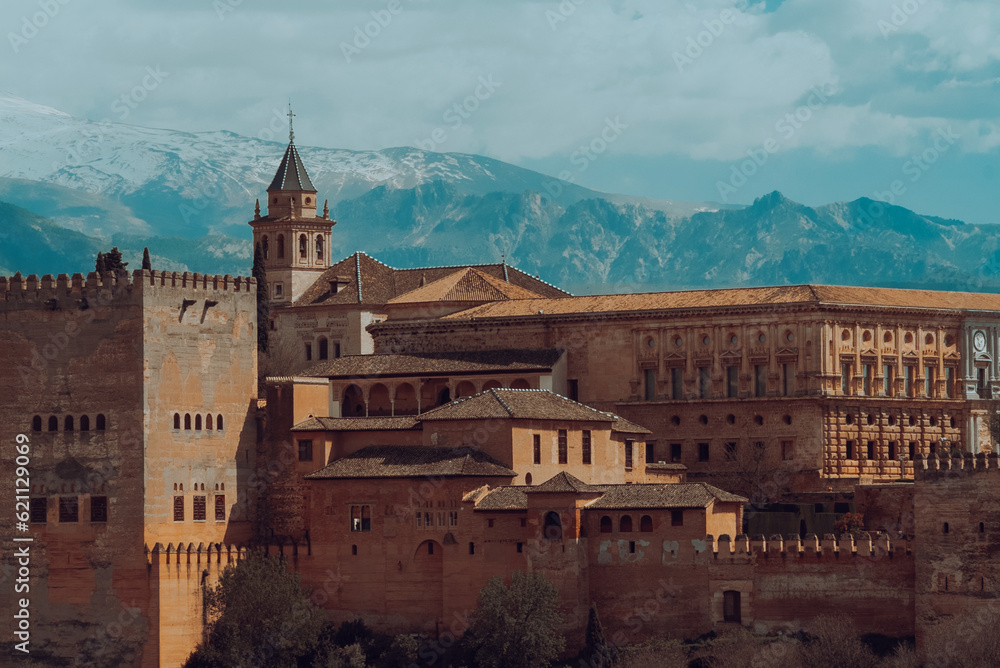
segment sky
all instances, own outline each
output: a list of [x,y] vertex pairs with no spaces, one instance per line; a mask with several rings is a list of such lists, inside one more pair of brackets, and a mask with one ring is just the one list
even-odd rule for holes
[[997,197],[1000,155],[1000,4],[995,0],[707,0],[685,2],[670,0],[311,0],[278,2],[258,0],[5,0],[0,11],[5,41],[0,47],[0,89],[79,117],[194,132],[222,130],[284,142],[287,132],[286,105],[292,100],[297,145],[358,149],[416,146],[427,150],[481,154],[553,175],[596,190],[665,199],[746,204],[775,189],[808,206],[872,196],[927,214],[981,224],[998,222]]

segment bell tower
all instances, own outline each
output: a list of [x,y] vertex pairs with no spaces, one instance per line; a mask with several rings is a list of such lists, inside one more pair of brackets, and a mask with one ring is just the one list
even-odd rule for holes
[[294,143],[293,114],[289,105],[289,143],[275,175],[267,190],[266,215],[262,216],[259,199],[255,207],[254,219],[249,223],[253,229],[254,248],[260,243],[267,273],[268,290],[272,306],[289,306],[330,266],[331,252],[331,231],[336,222],[329,219],[329,207],[325,201],[322,216],[317,216],[317,192],[308,175]]

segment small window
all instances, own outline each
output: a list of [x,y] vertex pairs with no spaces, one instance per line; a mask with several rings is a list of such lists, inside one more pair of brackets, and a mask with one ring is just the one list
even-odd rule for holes
[[223,428],[223,418],[220,414],[217,418],[217,430],[222,430]]
[[529,472],[525,474],[525,484],[530,486],[532,483],[533,479],[532,474]]
[[495,520],[491,518],[487,520],[488,528],[493,528]]
[[178,430],[179,430],[181,426],[180,415],[176,412],[173,417],[173,429]]
[[545,515],[543,529],[543,536],[545,540],[562,540],[562,528],[560,514],[554,511],[550,511]]
[[645,445],[645,463],[650,464],[655,464],[657,460],[656,461],[655,454],[655,449],[656,441],[647,441]]
[[74,431],[74,419],[72,415],[67,415],[64,420],[64,431],[70,432]]
[[741,592],[733,590],[724,591],[723,604],[723,616],[725,622],[741,623]]
[[[368,505],[351,505],[351,532],[367,532],[371,530],[371,507]],[[432,520],[429,513],[425,513],[426,526],[432,526]]]
[[358,549],[356,544],[353,544],[351,547],[353,557],[354,555],[355,557],[358,553]]
[[215,521],[225,521],[226,517],[226,512],[225,495],[215,495],[214,499],[215,509]]
[[631,471],[633,467],[633,440],[626,440],[624,444],[625,450],[625,471]]
[[640,520],[640,532],[648,533],[653,531],[653,522],[651,516],[647,515],[643,515]]
[[682,460],[682,443],[672,443],[670,446],[670,459],[672,463],[680,463]]
[[184,421],[184,429],[187,430],[191,430],[192,426],[191,415],[189,414],[185,414]]
[[313,445],[312,440],[298,440],[298,460],[304,462],[313,461]]
[[727,442],[725,445],[725,456],[727,460],[732,461],[736,459],[738,454],[738,449],[737,442]]
[[540,464],[541,460],[541,451],[540,434],[533,434],[533,460],[534,464]]
[[307,237],[303,234],[299,238],[299,258],[304,261],[307,257]]
[[629,550],[631,554],[634,554],[636,550],[636,545],[635,541],[629,541]]
[[625,532],[632,532],[633,525],[631,516],[625,515],[620,518],[620,524],[619,531],[624,533]]
[[277,299],[283,296],[283,285],[280,283],[276,283],[274,286],[274,294]]
[[89,416],[83,415],[80,419],[80,431],[90,431],[90,423]]
[[433,555],[434,553],[434,543],[432,542],[428,542],[428,547],[427,554],[429,555]]
[[708,462],[709,460],[710,449],[709,448],[709,443],[698,443],[698,458],[699,462]]
[[944,534],[948,534],[949,532],[949,523],[947,522],[946,521],[943,525],[943,532]]
[[328,360],[328,341],[325,337],[321,337],[318,342],[318,360]]
[[591,464],[591,430],[583,430],[582,435],[582,464]]
[[675,509],[671,511],[671,526],[683,526],[683,509]]
[[59,497],[59,523],[74,523],[79,521],[78,514],[78,496],[68,496],[66,497]]
[[40,415],[37,415],[32,418],[32,431],[38,432],[42,431],[42,419]]
[[193,496],[193,521],[206,521],[206,497],[203,495]]
[[107,496],[92,496],[90,500],[90,522],[107,522],[108,518],[108,511]]
[[469,542],[469,554],[474,556],[475,552],[475,546],[474,542]]
[[980,522],[979,525],[979,533],[985,533],[985,524],[984,522]]
[[855,459],[854,444],[854,440],[848,440],[846,443],[846,459],[851,460]]
[[516,547],[517,554],[518,553],[523,553],[523,543],[521,542],[517,542]]
[[53,432],[58,431],[58,419],[54,416],[50,416],[48,420],[48,431]]
[[600,518],[600,533],[612,533],[613,524],[610,517],[605,515]]
[[558,430],[558,464],[566,464],[568,461],[568,453],[567,430]]
[[202,417],[200,414],[196,414],[195,417],[195,430],[197,431],[201,431],[202,427]]
[[47,498],[43,497],[35,497],[29,499],[30,523],[46,524],[47,520]]
[[[322,236],[316,236],[316,257],[317,261],[322,261],[324,257],[324,245]],[[307,204],[309,203],[307,197]]]
[[100,431],[104,431],[106,427],[106,422],[104,414],[98,414],[96,418],[96,430]]
[[184,522],[184,496],[174,496],[173,515],[173,521],[178,522]]
[[206,417],[206,425],[205,423],[206,430],[213,430],[213,418],[211,414],[207,414]]

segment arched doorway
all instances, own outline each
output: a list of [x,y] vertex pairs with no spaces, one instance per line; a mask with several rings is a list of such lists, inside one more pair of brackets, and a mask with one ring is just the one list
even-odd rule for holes
[[455,393],[455,398],[470,396],[476,394],[475,385],[470,381],[462,381],[456,386]]
[[387,387],[381,383],[377,383],[371,387],[369,393],[368,412],[368,416],[388,416],[392,414],[392,408],[389,391]]
[[363,417],[366,415],[363,392],[359,386],[353,384],[344,390],[342,405],[342,417]]

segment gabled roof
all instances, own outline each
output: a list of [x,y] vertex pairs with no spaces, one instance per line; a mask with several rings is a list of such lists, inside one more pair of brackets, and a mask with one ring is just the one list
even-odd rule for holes
[[809,285],[764,287],[568,297],[561,299],[531,299],[486,304],[442,317],[451,320],[516,317],[682,310],[721,307],[765,307],[781,305],[844,306],[945,310],[1000,311],[1000,294],[974,293],[925,290]]
[[484,391],[476,395],[461,398],[420,415],[422,421],[445,420],[488,419],[514,419],[613,422],[617,417],[609,413],[602,412],[547,390],[497,388]]
[[289,143],[274,178],[266,192],[281,191],[303,191],[315,193],[316,191],[308,175],[294,143]]
[[[470,267],[485,275],[533,292],[545,298],[559,298],[567,296],[565,292],[504,263],[495,264],[397,269],[389,266],[361,252],[357,252],[326,269],[293,305],[297,306],[355,304],[384,305],[394,298],[422,287]],[[350,277],[350,283],[343,285],[335,293],[331,288],[331,283],[343,283],[342,277]]]
[[419,419],[413,416],[397,416],[395,417],[361,417],[347,418],[311,417],[294,425],[291,430],[300,432],[305,431],[384,431],[407,430],[418,428]]
[[430,283],[405,293],[388,301],[387,304],[401,304],[435,302],[480,302],[535,298],[542,297],[538,293],[490,275],[474,267],[466,267]]
[[[747,499],[705,483],[693,483],[588,485],[577,480],[578,485],[583,486],[582,493],[600,492],[601,496],[586,504],[585,510],[623,510],[704,508],[714,501],[722,502],[747,503]],[[477,511],[527,510],[527,494],[539,491],[573,491],[560,481],[555,490],[541,490],[541,486],[501,486],[469,498],[475,502]]]
[[439,476],[447,477],[472,476],[513,478],[517,474],[481,450],[467,447],[447,448],[419,446],[370,446],[332,462],[323,468],[305,477],[309,479],[401,478],[410,477]]
[[298,375],[310,377],[341,377],[345,378],[362,377],[366,378],[439,374],[490,373],[549,370],[560,358],[562,351],[553,349],[536,350],[511,350],[393,354],[379,354],[346,356],[318,363]]
[[485,495],[471,500],[475,500],[475,510],[482,511],[527,510],[527,500],[526,491],[531,488],[527,486],[501,486],[488,491]]
[[601,491],[598,487],[585,483],[567,472],[560,472],[545,482],[538,485],[527,487],[526,493],[558,493],[562,492],[581,493],[589,493]]

